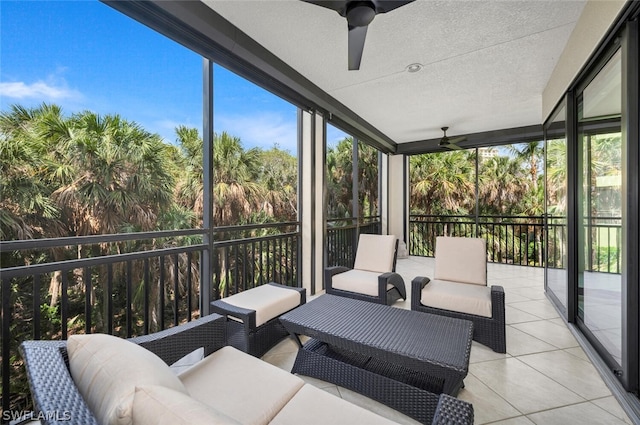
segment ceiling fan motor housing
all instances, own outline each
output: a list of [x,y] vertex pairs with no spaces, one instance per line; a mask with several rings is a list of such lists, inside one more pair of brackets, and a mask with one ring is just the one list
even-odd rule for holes
[[353,1],[348,3],[347,7],[346,16],[349,25],[355,27],[363,27],[369,25],[375,17],[376,13],[375,5],[370,1]]

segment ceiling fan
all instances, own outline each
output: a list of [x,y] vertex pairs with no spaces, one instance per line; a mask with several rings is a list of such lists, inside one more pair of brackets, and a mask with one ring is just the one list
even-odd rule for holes
[[439,144],[440,147],[456,150],[463,149],[456,144],[463,141],[467,138],[464,136],[460,136],[451,138],[446,135],[446,131],[450,128],[446,126],[441,128],[444,134],[442,138],[440,139]]
[[359,70],[368,26],[377,14],[389,12],[415,0],[367,0],[363,1],[349,0],[301,0],[306,2],[334,10],[347,19],[348,27],[348,70]]

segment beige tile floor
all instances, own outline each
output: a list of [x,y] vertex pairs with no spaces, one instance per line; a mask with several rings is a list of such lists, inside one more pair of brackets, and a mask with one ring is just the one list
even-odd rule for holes
[[[475,424],[525,425],[530,424],[605,424],[610,425],[632,423],[611,393],[571,333],[544,294],[542,269],[507,265],[488,264],[488,284],[503,286],[506,294],[507,354],[498,354],[474,341],[471,352],[469,373],[465,380],[465,387],[457,396],[474,404]],[[418,424],[414,420],[394,410],[352,391],[312,378],[302,377],[318,387],[402,424]],[[408,288],[413,277],[420,275],[433,276],[433,258],[410,257],[398,260],[397,270],[403,277]],[[290,372],[298,348],[293,341],[286,339],[264,355],[262,359]],[[400,308],[410,308],[410,300],[394,304]]]

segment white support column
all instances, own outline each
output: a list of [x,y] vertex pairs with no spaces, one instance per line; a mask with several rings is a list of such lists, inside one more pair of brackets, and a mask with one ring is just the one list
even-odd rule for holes
[[302,111],[302,146],[300,150],[302,168],[299,172],[302,174],[301,201],[302,212],[301,217],[302,249],[301,250],[302,286],[307,289],[308,295],[313,295],[322,289],[324,262],[324,238],[325,226],[324,209],[325,141],[323,117],[317,114]]
[[315,174],[315,196],[313,203],[315,210],[315,253],[314,258],[315,268],[313,276],[315,285],[315,293],[323,290],[323,286],[325,262],[325,245],[326,223],[325,209],[326,189],[325,185],[326,171],[326,126],[324,117],[318,114],[314,114],[315,122],[314,128],[315,132],[315,164],[314,168]]
[[405,204],[409,201],[405,195],[405,190],[408,190],[408,158],[404,155],[392,155],[388,157],[388,185],[387,189],[388,211],[387,225],[389,234],[393,234],[402,242],[406,243],[405,236],[407,232],[406,226],[408,226],[408,206]]

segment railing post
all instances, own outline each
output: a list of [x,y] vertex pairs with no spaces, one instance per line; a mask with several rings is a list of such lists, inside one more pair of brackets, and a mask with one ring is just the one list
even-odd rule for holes
[[203,207],[203,226],[206,231],[203,237],[208,249],[202,254],[200,288],[200,316],[207,316],[210,312],[211,290],[213,279],[214,248],[213,217],[213,136],[214,132],[213,123],[213,62],[203,57]]
[[2,408],[4,412],[8,412],[10,409],[10,373],[11,369],[10,360],[10,349],[11,343],[10,326],[12,313],[11,292],[11,283],[10,279],[2,279]]

